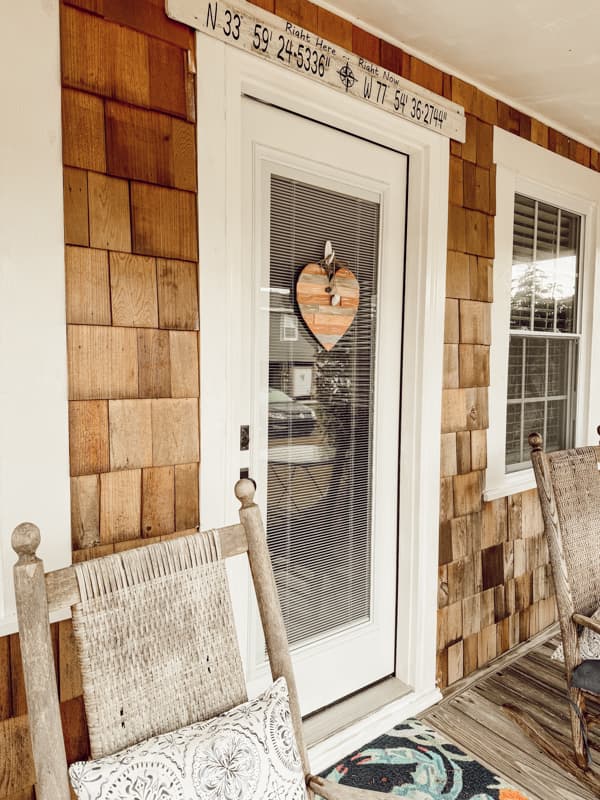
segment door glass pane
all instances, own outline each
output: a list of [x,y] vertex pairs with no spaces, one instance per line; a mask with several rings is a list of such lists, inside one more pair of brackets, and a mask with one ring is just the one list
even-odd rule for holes
[[[294,645],[369,619],[371,595],[371,557],[372,447],[378,247],[380,204],[276,175],[271,178],[269,317],[270,321],[269,364],[267,533],[289,640]],[[345,261],[360,283],[359,310],[348,330],[329,352],[315,338],[301,316],[295,296],[296,281],[305,264],[322,260],[326,240],[331,240],[337,258]]]

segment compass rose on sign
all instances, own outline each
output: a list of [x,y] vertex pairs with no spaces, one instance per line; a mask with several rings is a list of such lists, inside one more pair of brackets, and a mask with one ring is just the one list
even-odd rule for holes
[[348,62],[347,62],[337,71],[339,76],[342,83],[345,87],[346,93],[353,87],[357,80]]

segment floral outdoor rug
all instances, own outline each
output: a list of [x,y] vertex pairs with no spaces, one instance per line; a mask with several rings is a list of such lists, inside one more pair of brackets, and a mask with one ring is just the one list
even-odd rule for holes
[[377,791],[412,800],[529,800],[526,796],[434,731],[416,719],[409,719],[377,738],[346,758],[334,768],[323,775],[332,781],[349,786]]

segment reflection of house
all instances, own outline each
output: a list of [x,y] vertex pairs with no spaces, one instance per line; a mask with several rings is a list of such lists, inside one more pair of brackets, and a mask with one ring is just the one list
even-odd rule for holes
[[[270,302],[270,330],[269,385],[280,389],[293,397],[309,397],[312,389],[312,380],[306,376],[304,367],[312,368],[317,350],[317,344],[303,323],[293,296],[293,290],[288,287],[279,290],[287,294],[271,291]],[[303,373],[294,376],[293,366],[301,368]]]

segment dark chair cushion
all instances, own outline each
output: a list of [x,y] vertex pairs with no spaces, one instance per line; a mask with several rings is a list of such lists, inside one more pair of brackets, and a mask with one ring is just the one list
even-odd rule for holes
[[573,671],[572,678],[572,686],[583,690],[589,692],[600,694],[600,660],[585,660]]

